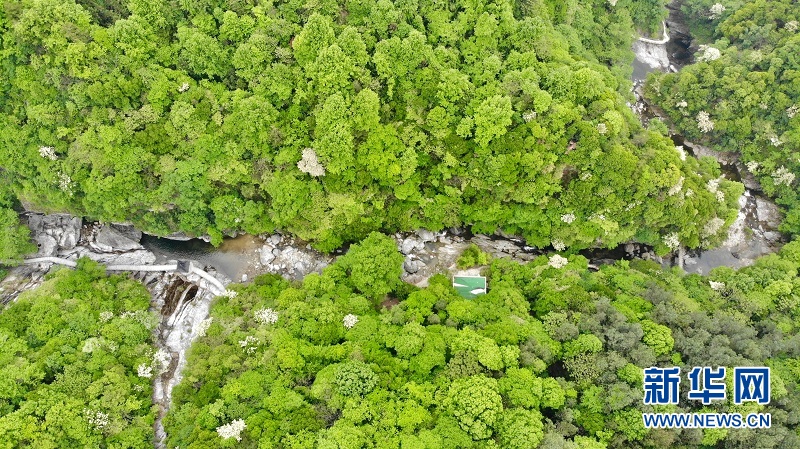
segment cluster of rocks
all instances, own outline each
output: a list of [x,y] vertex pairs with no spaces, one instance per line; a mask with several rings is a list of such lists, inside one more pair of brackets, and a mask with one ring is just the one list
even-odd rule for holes
[[302,280],[308,274],[315,272],[319,273],[333,261],[333,256],[326,255],[312,249],[310,245],[301,245],[293,238],[277,234],[264,236],[264,244],[259,250],[259,261],[264,271],[279,274],[288,279]]
[[495,258],[510,258],[522,263],[532,260],[544,252],[525,245],[524,240],[519,237],[501,234],[490,236],[480,234],[468,235],[464,230],[457,228],[452,228],[446,231],[434,232],[422,229],[411,233],[399,233],[395,235],[399,251],[405,256],[403,280],[421,287],[426,285],[430,277],[438,273],[452,273],[459,271],[457,267],[457,260],[464,250],[472,244]]
[[139,243],[142,233],[129,224],[105,224],[91,223],[84,225],[82,218],[66,214],[27,214],[25,217],[33,239],[39,248],[36,257],[46,257],[53,256],[73,260],[84,256],[105,264],[151,264],[156,260],[155,255],[146,249]]

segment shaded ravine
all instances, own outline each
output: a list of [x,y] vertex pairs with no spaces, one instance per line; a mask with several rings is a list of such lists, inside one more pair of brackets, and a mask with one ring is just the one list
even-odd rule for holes
[[[739,206],[738,216],[729,229],[727,238],[718,248],[682,251],[671,257],[670,264],[680,266],[689,273],[707,274],[711,269],[720,266],[738,268],[752,264],[758,257],[775,252],[784,244],[785,238],[777,231],[783,216],[772,200],[763,195],[759,183],[746,171],[734,153],[719,153],[697,144],[685,140],[683,136],[671,128],[670,135],[678,151],[684,151],[692,157],[713,157],[719,163],[723,175],[726,179],[743,183],[746,191],[738,200]],[[674,72],[694,62],[693,54],[697,49],[688,29],[680,0],[675,0],[668,5],[669,16],[665,23],[667,36],[659,42],[649,39],[640,39],[635,42],[633,48],[636,58],[633,63],[632,84],[636,102],[630,106],[646,127],[652,118],[659,117],[664,123],[670,123],[663,112],[657,107],[647,102],[642,93],[642,87],[647,74],[655,71]]]

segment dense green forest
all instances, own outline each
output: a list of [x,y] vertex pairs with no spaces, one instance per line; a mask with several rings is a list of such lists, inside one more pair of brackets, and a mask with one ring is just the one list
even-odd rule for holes
[[707,40],[697,54],[698,61],[676,73],[650,77],[646,91],[647,96],[665,111],[680,133],[716,150],[739,154],[746,167],[760,182],[765,192],[773,197],[786,209],[786,217],[782,225],[783,232],[800,234],[800,198],[796,177],[800,170],[800,66],[800,3],[788,0],[769,0],[721,2],[691,0],[683,3],[693,24],[692,32]]
[[120,275],[107,277],[103,268],[87,259],[81,259],[77,270],[61,269],[49,275],[49,279],[37,289],[25,292],[0,314],[0,448],[151,448],[153,435],[152,377],[159,368],[151,334],[158,319],[149,312],[150,294],[139,282]]
[[[428,288],[418,289],[398,282],[401,259],[388,237],[374,235],[320,275],[311,275],[298,284],[270,274],[258,278],[250,285],[233,287],[237,294],[218,298],[211,311],[212,324],[192,348],[184,381],[174,389],[174,404],[165,422],[169,447],[192,448],[236,447],[307,448],[598,448],[676,447],[800,448],[800,336],[797,319],[800,314],[800,241],[737,272],[721,267],[708,276],[687,275],[678,269],[665,271],[651,262],[620,262],[591,273],[583,256],[542,256],[524,266],[507,259],[495,259],[487,270],[491,291],[470,301],[457,295],[444,275],[433,277]],[[658,411],[759,411],[772,413],[772,428],[759,430],[644,430],[641,414],[654,408],[643,405],[642,368],[655,365],[700,366],[770,366],[772,370],[772,402],[768,405],[722,403],[708,406],[684,399],[678,406],[658,406]],[[389,297],[402,300],[391,309],[379,304],[390,289]],[[375,282],[363,286],[356,280],[365,273],[374,273]]]
[[133,0],[128,3],[61,0],[27,0],[5,3],[0,16],[3,68],[0,75],[0,161],[14,195],[26,204],[111,221],[131,221],[150,232],[207,234],[217,243],[225,232],[240,230],[255,234],[281,228],[328,251],[378,230],[440,229],[465,223],[478,233],[502,230],[524,236],[531,245],[582,248],[636,240],[654,245],[660,250],[713,245],[734,215],[740,186],[726,182],[707,188],[720,175],[713,163],[681,160],[671,141],[658,131],[644,130],[628,107],[631,45],[636,30],[657,30],[664,13],[662,1],[461,0],[457,1],[288,1],[250,2],[205,0],[172,2]]

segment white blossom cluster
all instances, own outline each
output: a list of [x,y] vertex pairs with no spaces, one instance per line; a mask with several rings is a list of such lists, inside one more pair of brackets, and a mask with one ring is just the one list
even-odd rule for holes
[[560,255],[556,254],[549,258],[548,265],[549,265],[554,268],[559,269],[567,265],[568,263],[568,259]]
[[584,181],[590,180],[593,176],[593,174],[592,173],[587,171],[588,172],[585,172],[580,175],[580,179]]
[[89,424],[96,428],[96,429],[101,430],[109,424],[109,418],[108,414],[100,411],[93,411],[88,409],[84,409],[84,412],[87,416]]
[[664,244],[673,251],[677,250],[680,246],[680,242],[677,233],[672,233],[667,235],[662,238]]
[[725,289],[726,286],[724,282],[709,281],[709,284],[712,289],[716,291],[720,291],[724,289]]
[[704,226],[702,234],[704,237],[708,237],[714,235],[721,229],[724,224],[724,220],[718,217],[716,217],[711,220]]
[[231,299],[235,298],[238,296],[238,292],[231,290],[226,289],[220,296],[225,297]]
[[126,319],[131,319],[152,330],[155,324],[151,314],[146,311],[142,310],[138,310],[136,311],[126,311],[121,314],[119,318]]
[[118,345],[114,341],[109,341],[101,337],[91,337],[86,340],[82,348],[82,352],[87,353],[91,353],[103,347],[110,352],[114,352],[118,349]]
[[682,100],[677,103],[676,102],[676,107],[680,108],[684,108],[688,107],[688,103],[684,100]]
[[757,64],[763,61],[763,53],[759,50],[755,50],[750,52],[747,56],[747,57],[752,63]]
[[756,161],[748,161],[745,165],[748,171],[751,173],[755,174],[758,170],[760,168],[760,164]]
[[714,124],[710,117],[708,113],[704,111],[700,111],[697,115],[696,118],[699,130],[704,133],[708,133],[714,129]]
[[240,442],[242,438],[241,438],[240,434],[246,427],[246,423],[241,419],[237,419],[228,424],[223,425],[216,428],[216,430],[220,437],[224,439],[228,439],[233,438]]
[[607,0],[611,7],[612,5],[612,7],[616,6],[618,0]]
[[716,60],[721,57],[721,53],[719,49],[706,45],[700,45],[699,49],[701,53],[697,59],[702,62],[708,62]]
[[99,314],[99,318],[101,322],[106,322],[110,321],[113,317],[114,316],[113,312],[109,311],[104,311]]
[[39,153],[42,158],[48,159],[52,161],[54,161],[58,159],[57,155],[55,153],[55,149],[54,147],[46,146],[42,146],[40,147],[39,148]]
[[684,195],[684,196],[688,198],[688,197],[692,197],[694,194],[695,193],[693,189],[689,188],[690,189],[687,189]]
[[775,135],[771,135],[769,138],[770,144],[776,147],[777,147],[784,143]]
[[687,156],[686,151],[685,151],[683,146],[675,146],[675,149],[678,153],[679,157],[681,161],[685,161]]
[[563,251],[567,248],[565,244],[562,240],[558,239],[554,239],[551,243],[554,249],[558,251]]
[[70,176],[64,173],[60,172],[58,175],[59,178],[58,183],[59,189],[71,196],[73,195],[72,188],[72,181]]
[[305,148],[302,152],[302,157],[297,166],[299,170],[314,177],[325,176],[325,170],[323,166],[319,161],[315,152],[312,148]]
[[800,111],[800,109],[797,105],[793,105],[786,109],[787,117],[792,118]]
[[533,111],[528,111],[522,114],[523,119],[526,123],[531,121],[537,117],[537,112]]
[[202,321],[197,324],[196,333],[198,337],[202,337],[206,335],[206,331],[208,330],[211,325],[213,321],[213,317],[210,317]]
[[239,345],[244,349],[247,354],[252,354],[256,351],[259,341],[255,336],[249,335],[243,340],[239,340]]
[[790,186],[794,182],[795,178],[795,174],[789,171],[785,166],[780,166],[772,175],[773,180],[776,185],[783,185]]
[[641,205],[642,203],[642,201],[633,201],[635,202],[628,203],[625,208],[625,211],[630,211],[635,208]]
[[100,347],[101,347],[101,342],[97,337],[93,337],[86,340],[82,348],[82,353],[91,353]]
[[785,29],[790,32],[796,32],[798,29],[799,25],[797,20],[791,20],[793,21],[786,22],[784,26]]
[[278,320],[278,313],[270,308],[265,308],[254,311],[254,317],[257,322],[263,325],[270,324],[275,324]]
[[712,193],[716,193],[718,191],[718,187],[720,182],[720,179],[710,179],[707,183],[707,190]]
[[188,82],[184,82],[178,89],[179,92],[182,93],[187,91],[188,89],[189,91],[190,86]]
[[353,314],[347,314],[343,319],[343,324],[345,328],[350,329],[354,327],[358,322],[359,321],[357,316]]
[[562,222],[569,224],[571,224],[576,218],[576,216],[572,213],[565,213],[567,214],[562,214],[560,218]]
[[720,17],[725,10],[726,10],[725,6],[720,3],[714,3],[716,4],[712,5],[709,11],[711,20],[714,20]]
[[599,134],[603,135],[607,133],[608,129],[607,130],[607,125],[604,123],[599,123],[597,126],[597,130]]
[[157,374],[162,374],[166,372],[169,366],[171,360],[171,356],[168,352],[163,349],[159,349],[153,356],[153,365],[157,367]]
[[682,190],[684,181],[685,181],[685,177],[681,176],[675,185],[674,185],[669,189],[668,194],[669,196],[673,196],[678,193]]
[[149,364],[141,363],[137,368],[137,373],[138,377],[146,378],[148,379],[152,378],[153,372],[152,366],[148,365]]

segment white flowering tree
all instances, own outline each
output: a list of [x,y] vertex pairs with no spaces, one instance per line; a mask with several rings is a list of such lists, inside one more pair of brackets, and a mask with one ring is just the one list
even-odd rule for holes
[[709,17],[713,20],[720,18],[723,13],[726,9],[726,7],[720,3],[716,3],[710,7],[709,12]]
[[350,329],[354,327],[358,322],[359,321],[357,316],[352,314],[347,314],[343,319],[343,324],[345,328]]
[[702,45],[698,48],[700,53],[697,59],[702,62],[708,62],[716,60],[721,57],[721,53],[719,49],[706,45]]
[[275,324],[278,320],[278,313],[270,308],[262,308],[254,312],[254,317],[257,322],[263,325],[271,324]]
[[708,133],[714,129],[714,124],[710,117],[708,113],[704,111],[699,111],[696,117],[698,129],[703,133]]
[[552,267],[558,269],[562,268],[568,264],[568,259],[560,255],[556,254],[549,258],[549,260],[548,264]]
[[314,177],[325,176],[325,168],[319,161],[316,152],[311,148],[305,148],[302,152],[302,157],[297,166],[299,170]]
[[241,434],[246,427],[246,423],[241,419],[237,419],[227,424],[217,427],[216,430],[219,436],[223,439],[234,439],[237,441],[241,441]]

